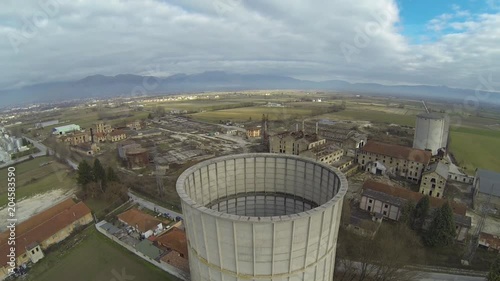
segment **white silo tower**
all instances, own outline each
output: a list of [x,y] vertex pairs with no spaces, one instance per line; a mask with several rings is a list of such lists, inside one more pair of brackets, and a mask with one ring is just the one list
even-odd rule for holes
[[305,281],[332,281],[335,259],[336,248],[343,198],[347,190],[347,181],[344,175],[336,169],[313,160],[291,155],[265,154],[256,153],[226,156],[201,162],[186,170],[177,180],[177,191],[181,199],[188,242],[189,260],[192,281],[241,281],[245,280],[280,281],[284,280]]
[[434,113],[423,113],[417,115],[415,133],[414,137],[413,148],[432,151],[432,155],[436,155],[439,149],[443,148],[446,149],[447,145],[449,130],[449,117],[442,114]]
[[14,143],[10,142],[8,142],[7,145],[7,152],[13,152],[15,149],[15,147]]
[[19,148],[23,146],[23,143],[22,138],[17,138],[15,142],[16,148]]

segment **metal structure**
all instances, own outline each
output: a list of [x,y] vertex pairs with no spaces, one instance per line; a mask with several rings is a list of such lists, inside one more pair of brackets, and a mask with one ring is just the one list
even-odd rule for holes
[[347,181],[344,175],[336,169],[315,161],[297,156],[261,153],[226,156],[202,162],[186,170],[178,179],[176,188],[181,200],[188,241],[189,261],[192,281],[289,280],[333,280],[333,274],[337,241],[343,198],[347,191]]
[[435,113],[423,113],[417,115],[415,133],[414,137],[413,148],[425,150],[430,150],[433,156],[434,155],[438,154],[438,150],[443,148],[446,149],[448,141],[449,129],[449,117],[441,114]]
[[[472,235],[465,253],[462,259],[462,265],[470,265],[473,259],[477,249],[479,245],[479,241],[480,235],[485,225],[486,217],[488,214],[488,210],[490,207],[490,203],[492,195],[489,194],[487,201],[481,208],[479,221],[478,221],[476,229]],[[494,190],[494,185],[492,183],[491,190]]]

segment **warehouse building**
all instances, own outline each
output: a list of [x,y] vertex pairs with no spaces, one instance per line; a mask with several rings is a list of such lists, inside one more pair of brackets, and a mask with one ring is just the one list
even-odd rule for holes
[[80,131],[81,129],[79,125],[74,124],[70,124],[68,125],[62,126],[53,128],[52,133],[56,135],[64,135],[71,132]]
[[344,150],[341,148],[333,144],[325,144],[318,146],[314,147],[311,149],[300,152],[299,155],[305,157],[313,159],[320,162],[328,164],[332,164],[341,160],[341,159],[344,154]]
[[[384,183],[369,180],[364,183],[359,208],[372,213],[379,213],[385,218],[396,221],[399,221],[402,214],[402,209],[407,202],[410,201],[416,204],[424,195],[418,192],[414,192],[408,189],[396,186],[391,186]],[[457,234],[457,241],[464,241],[471,226],[471,218],[466,215],[467,207],[463,204],[451,201],[450,204],[453,211]],[[447,202],[446,200],[440,198],[430,197],[430,209],[437,209]],[[430,224],[431,218],[429,218],[424,228]]]
[[[93,221],[93,217],[89,208],[83,202],[75,203],[72,199],[68,199],[32,217],[16,226],[16,262],[18,266],[28,263],[35,263],[44,257],[43,251],[49,247],[64,240],[77,228],[88,224]],[[8,230],[0,234],[0,280],[4,279],[8,274],[8,268],[10,268],[7,263],[9,260],[7,256],[10,246],[8,242],[10,231]]]
[[298,155],[302,152],[314,148],[314,147],[326,144],[326,140],[319,138],[317,134],[307,134],[302,131],[297,130],[290,132],[289,131],[276,134],[270,137],[270,153],[280,153],[294,155]]
[[497,212],[500,207],[500,173],[493,171],[482,169],[477,169],[476,171],[475,178],[473,184],[473,205],[474,209],[481,210],[481,207],[484,206],[492,212]]
[[383,143],[370,140],[358,151],[357,159],[361,169],[364,170],[373,168],[372,163],[378,161],[385,168],[384,172],[403,177],[417,183],[420,183],[422,174],[429,163],[431,159],[431,153],[432,152],[398,145]]

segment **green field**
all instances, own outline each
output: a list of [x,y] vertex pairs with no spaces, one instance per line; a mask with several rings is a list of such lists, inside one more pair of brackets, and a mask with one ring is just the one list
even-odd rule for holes
[[[85,281],[138,280],[159,281],[178,280],[158,268],[140,258],[101,234],[92,226],[78,236],[87,236],[75,246],[69,249],[63,246],[48,255],[33,267],[29,272],[26,280],[47,281]],[[122,278],[127,275],[129,278]]]
[[405,126],[415,127],[415,115],[405,115],[385,112],[377,110],[373,110],[353,109],[349,107],[347,109],[336,113],[325,114],[317,116],[317,118],[324,119],[337,120],[368,121],[376,123],[385,123],[390,124],[392,123]]
[[291,119],[308,117],[314,114],[314,109],[281,107],[246,107],[244,108],[239,108],[206,112],[195,113],[190,115],[196,120],[209,121],[227,120],[238,121],[247,121],[251,118],[253,121],[257,121],[261,120],[263,114],[269,114],[269,120],[284,120]]
[[476,168],[483,168],[500,172],[500,157],[499,159],[498,154],[500,143],[500,131],[478,129],[463,127],[460,127],[451,129],[451,142],[450,151],[454,154],[461,166],[467,167],[467,173],[473,173]]
[[[29,197],[39,194],[58,189],[63,189],[67,190],[77,185],[76,184],[73,175],[67,167],[57,162],[51,157],[41,157],[30,160],[15,165],[16,191],[16,197],[18,201],[22,198]],[[7,196],[3,196],[7,191],[7,181],[0,181],[0,207],[7,203]],[[7,178],[7,168],[0,170],[0,178],[5,179]],[[49,162],[52,161],[51,163],[40,167],[40,164]]]

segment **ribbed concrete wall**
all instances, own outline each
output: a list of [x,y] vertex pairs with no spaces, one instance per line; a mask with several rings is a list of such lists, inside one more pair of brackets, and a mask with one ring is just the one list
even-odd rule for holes
[[429,116],[425,114],[417,116],[414,140],[413,144],[413,148],[425,150],[431,150],[433,155],[437,154],[438,149],[446,147],[449,131],[449,118],[444,116],[440,118],[436,118],[435,116]]
[[211,280],[235,281],[240,280],[333,280],[334,259],[343,198],[347,190],[347,181],[339,171],[314,161],[295,156],[288,156],[273,154],[243,154],[209,160],[191,167],[182,174],[177,182],[177,190],[181,198],[184,217],[189,245],[189,258],[192,281]]

